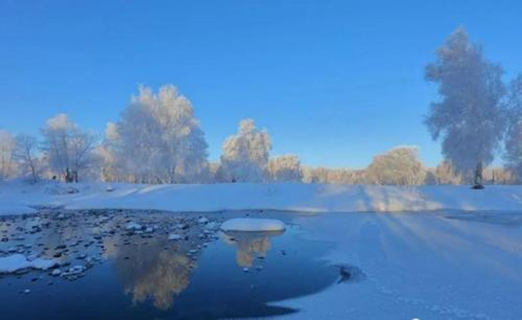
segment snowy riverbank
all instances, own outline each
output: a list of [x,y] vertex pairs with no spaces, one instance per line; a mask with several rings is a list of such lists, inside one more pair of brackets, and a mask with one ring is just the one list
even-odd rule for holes
[[33,206],[64,206],[71,209],[101,208],[150,209],[174,211],[195,211],[200,212],[249,209],[265,209],[306,212],[413,212],[443,210],[464,210],[468,211],[491,210],[514,211],[522,210],[522,186],[488,186],[485,190],[475,191],[466,186],[428,186],[412,187],[300,184],[221,184],[199,185],[148,185],[126,184],[88,183],[66,185],[61,183],[48,182],[32,185],[17,181],[0,183],[0,214],[10,214],[29,213],[34,211]]

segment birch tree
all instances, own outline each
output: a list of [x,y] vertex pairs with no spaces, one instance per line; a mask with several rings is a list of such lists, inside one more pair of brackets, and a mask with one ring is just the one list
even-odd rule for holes
[[21,175],[25,177],[30,177],[31,181],[35,182],[39,180],[39,173],[40,169],[39,166],[38,151],[38,147],[39,147],[37,138],[31,135],[25,134],[18,134],[16,137],[16,147],[14,153],[14,158],[18,165],[19,170]]
[[50,168],[59,176],[64,178],[65,182],[78,182],[82,171],[89,168],[94,163],[95,159],[91,151],[94,149],[96,140],[93,134],[83,131],[64,114],[59,114],[48,120],[42,130],[42,135],[44,139],[42,149],[48,159]]
[[442,152],[446,160],[451,161],[458,173],[470,176],[475,171],[476,181],[482,174],[482,168],[490,164],[493,160],[500,143],[504,126],[500,103],[504,93],[504,86],[501,80],[503,72],[500,66],[484,59],[482,46],[469,43],[467,32],[461,27],[451,34],[444,45],[437,50],[437,57],[436,61],[427,65],[425,73],[427,81],[438,84],[440,99],[432,103],[425,122],[434,140],[442,140]]

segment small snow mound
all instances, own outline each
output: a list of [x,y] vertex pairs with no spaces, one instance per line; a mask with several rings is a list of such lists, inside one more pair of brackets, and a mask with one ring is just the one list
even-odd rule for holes
[[285,225],[282,221],[273,219],[266,219],[244,218],[237,218],[225,221],[221,226],[222,231],[237,231],[252,232],[275,231],[285,231]]

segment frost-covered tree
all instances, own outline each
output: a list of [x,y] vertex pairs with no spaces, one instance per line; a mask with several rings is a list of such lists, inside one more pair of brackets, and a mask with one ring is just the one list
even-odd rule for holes
[[95,161],[92,151],[94,149],[96,140],[93,134],[83,131],[64,114],[59,114],[52,118],[48,119],[45,125],[42,129],[43,143],[43,151],[48,159],[50,168],[56,174],[64,178],[66,182],[78,182],[81,172],[91,167]]
[[117,146],[119,142],[119,135],[117,131],[117,127],[115,123],[110,122],[106,124],[105,136],[102,142],[94,151],[98,158],[100,166],[99,169],[100,170],[99,175],[103,181],[125,181],[127,180],[119,163],[117,156]]
[[35,182],[39,179],[40,165],[41,160],[38,157],[38,148],[39,146],[37,138],[34,136],[26,134],[18,134],[16,137],[16,147],[13,155],[14,159],[17,163],[20,173],[24,177],[29,177],[31,181]]
[[327,168],[321,167],[315,168],[303,167],[303,182],[308,183],[318,183],[341,184],[363,184],[367,183],[365,170],[356,170],[345,168]]
[[460,27],[448,38],[446,42],[437,52],[437,60],[426,67],[425,75],[427,80],[438,84],[441,100],[432,103],[425,122],[434,140],[442,139],[442,152],[446,160],[450,160],[458,172],[469,176],[475,171],[477,178],[481,173],[481,168],[491,163],[502,137],[503,126],[503,118],[501,110],[501,102],[504,92],[504,88],[501,78],[503,72],[501,67],[484,59],[482,47],[469,42],[467,32]]
[[426,171],[421,163],[418,159],[418,151],[416,147],[400,146],[389,151],[384,154],[375,156],[372,163],[368,167],[366,172],[369,183],[384,185],[418,185],[424,182],[426,175]]
[[156,95],[149,87],[140,87],[138,95],[132,97],[129,105],[123,113],[117,125],[118,142],[115,147],[117,156],[117,161],[125,168],[126,174],[132,176],[134,181],[148,183],[181,183],[205,181],[208,177],[209,170],[207,158],[207,144],[199,122],[195,116],[191,102],[179,93],[173,85],[163,85]]
[[8,132],[0,129],[0,181],[10,177],[14,174],[15,168],[15,164],[13,160],[13,153],[15,149],[16,144],[15,140],[12,135]]
[[507,168],[512,171],[518,181],[522,181],[522,73],[512,80],[509,86],[506,102],[507,106],[508,122],[508,128],[505,141],[505,150],[504,159]]
[[269,158],[269,153],[271,149],[271,141],[270,137],[266,131],[257,129],[253,120],[247,119],[240,122],[237,134],[231,136],[226,139],[222,147],[221,165],[218,171],[218,175],[221,181],[230,182],[262,182],[266,180],[266,171]]
[[484,169],[484,179],[485,183],[494,184],[513,184],[517,183],[517,178],[512,170],[508,169],[500,168],[490,168],[492,167]]
[[457,173],[453,165],[448,160],[444,160],[443,162],[436,167],[434,171],[434,175],[435,183],[441,185],[457,185],[462,183],[462,176]]
[[303,178],[303,173],[301,168],[301,164],[298,156],[294,155],[284,155],[282,156],[276,157],[269,160],[267,167],[270,181],[279,182],[301,182]]

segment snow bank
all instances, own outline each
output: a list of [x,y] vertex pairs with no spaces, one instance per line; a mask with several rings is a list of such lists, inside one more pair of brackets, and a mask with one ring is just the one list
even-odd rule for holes
[[283,222],[278,220],[272,219],[265,219],[243,218],[237,218],[225,221],[221,226],[222,231],[240,231],[244,232],[283,231],[285,230],[285,226]]
[[488,186],[483,190],[473,190],[467,186],[413,186],[407,187],[391,186],[297,184],[243,184],[167,185],[111,184],[112,192],[106,192],[108,183],[75,184],[75,188],[80,192],[72,194],[67,193],[68,186],[62,183],[48,182],[31,185],[18,182],[1,182],[0,187],[0,214],[12,214],[33,212],[35,206],[63,206],[70,209],[154,209],[158,210],[202,212],[228,210],[265,209],[310,212],[414,212],[444,210],[464,210],[468,211],[485,210],[522,211],[522,186]]
[[[522,271],[522,220],[519,212],[485,212],[478,214],[467,214],[460,211],[429,214],[396,215],[372,213],[354,214],[327,214],[312,216],[294,216],[292,221],[305,231],[302,235],[305,239],[333,243],[332,250],[324,252],[324,256],[319,258],[330,262],[332,268],[343,266],[354,266],[367,276],[360,281],[343,281],[315,294],[272,303],[276,306],[298,309],[299,312],[281,317],[281,319],[482,319],[522,319]],[[471,222],[469,217],[476,217]]]
[[58,263],[56,260],[39,258],[29,261],[27,257],[21,254],[15,254],[8,256],[0,258],[0,274],[5,273],[11,273],[15,272],[19,270],[31,268],[33,269],[46,270],[58,265]]

